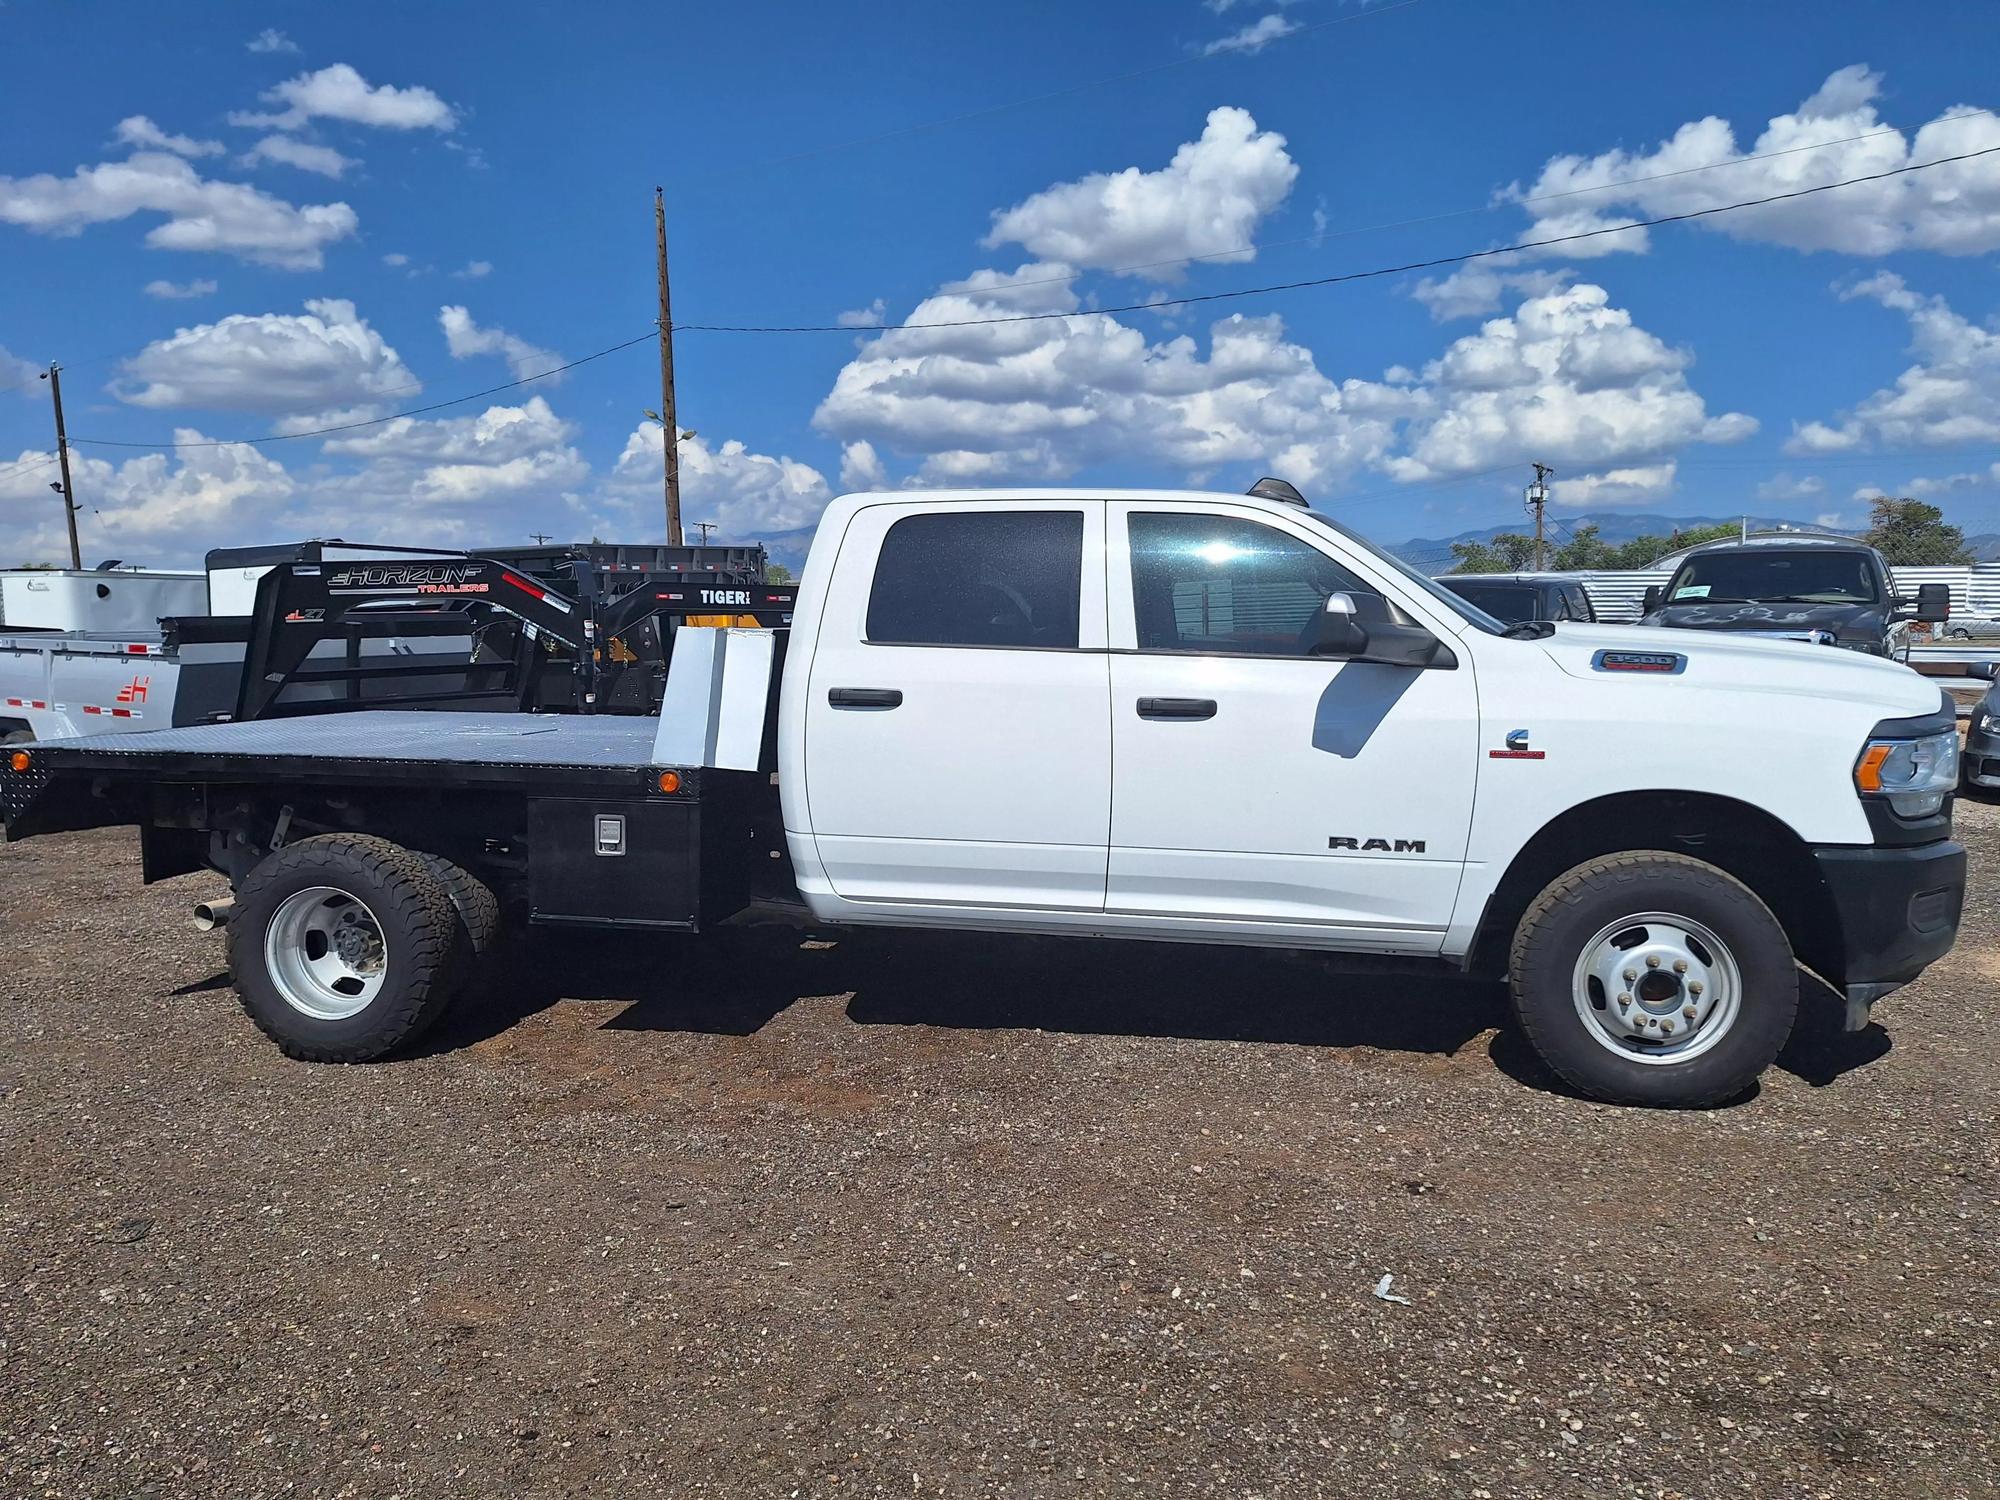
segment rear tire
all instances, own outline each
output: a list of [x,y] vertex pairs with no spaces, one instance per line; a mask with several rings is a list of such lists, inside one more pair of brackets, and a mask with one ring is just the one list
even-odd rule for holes
[[425,1031],[436,1025],[482,977],[486,958],[498,944],[501,928],[501,905],[491,888],[462,867],[443,856],[420,852],[418,856],[445,888],[455,909],[456,921],[454,976],[448,998],[424,1024]]
[[465,958],[458,911],[447,886],[424,857],[378,837],[331,833],[302,840],[270,855],[242,882],[229,932],[232,977],[246,1013],[287,1055],[306,1061],[359,1062],[377,1059],[421,1035],[448,1003]]
[[1799,1003],[1799,976],[1787,935],[1767,906],[1745,885],[1715,866],[1677,854],[1638,850],[1589,861],[1556,878],[1530,906],[1516,929],[1510,957],[1510,990],[1522,1031],[1548,1066],[1579,1092],[1614,1103],[1685,1108],[1711,1107],[1744,1093],[1774,1060],[1791,1033]]

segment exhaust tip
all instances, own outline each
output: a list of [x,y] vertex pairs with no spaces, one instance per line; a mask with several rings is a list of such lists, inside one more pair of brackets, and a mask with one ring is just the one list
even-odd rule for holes
[[196,931],[209,932],[223,929],[230,920],[234,905],[233,900],[223,899],[216,901],[197,903],[192,911],[192,925]]

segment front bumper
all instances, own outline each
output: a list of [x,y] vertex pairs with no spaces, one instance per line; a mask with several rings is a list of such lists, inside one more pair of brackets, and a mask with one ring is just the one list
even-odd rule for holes
[[[1983,732],[1974,727],[1968,727],[1962,752],[1963,777],[1966,782],[1985,788],[2000,789],[2000,736]],[[1974,726],[1985,713],[1984,704],[1974,712]]]
[[1843,966],[1839,977],[1847,999],[1847,1029],[1860,1030],[1874,1001],[1911,981],[1953,946],[1961,916],[1966,878],[1966,851],[1960,843],[1944,841],[1905,847],[1820,847],[1813,852],[1838,918]]

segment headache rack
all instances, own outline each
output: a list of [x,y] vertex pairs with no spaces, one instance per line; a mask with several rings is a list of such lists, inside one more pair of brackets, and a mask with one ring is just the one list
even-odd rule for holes
[[[258,582],[234,719],[255,720],[348,709],[441,708],[646,714],[657,711],[674,630],[691,617],[703,623],[788,628],[798,588],[764,582],[762,548],[588,547],[508,550],[509,561],[496,556],[426,552],[352,560],[292,560],[276,563]],[[231,621],[181,620],[169,625],[183,640],[245,629]]]

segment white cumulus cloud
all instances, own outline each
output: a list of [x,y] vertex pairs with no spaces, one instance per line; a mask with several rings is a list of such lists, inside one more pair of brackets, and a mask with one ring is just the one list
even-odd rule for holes
[[221,142],[195,139],[185,135],[167,133],[145,115],[134,115],[121,120],[115,128],[115,138],[121,144],[142,150],[162,150],[186,157],[220,156],[226,149]]
[[218,288],[218,283],[211,279],[194,279],[182,284],[164,279],[156,279],[147,283],[143,289],[146,295],[161,300],[190,300],[212,295]]
[[306,142],[287,135],[271,135],[260,140],[243,155],[244,165],[254,165],[262,161],[272,161],[332,178],[339,178],[358,162],[329,146]]
[[985,246],[1019,243],[1040,258],[1078,268],[1147,267],[1135,273],[1159,281],[1178,281],[1184,273],[1179,265],[1154,264],[1200,256],[1224,262],[1255,259],[1250,243],[1259,223],[1283,203],[1299,173],[1281,134],[1261,129],[1247,110],[1224,106],[1210,112],[1200,138],[1180,146],[1167,166],[1151,173],[1134,167],[1052,186],[995,215]]
[[[681,439],[679,449],[682,504],[686,520],[716,522],[719,540],[757,540],[769,534],[797,529],[815,519],[832,495],[820,471],[793,458],[755,453],[733,438],[715,446],[697,435]],[[624,532],[651,535],[659,531],[664,478],[663,432],[649,422],[636,427],[627,440],[602,497]]]
[[1657,503],[1673,492],[1677,464],[1670,460],[1659,464],[1612,468],[1571,478],[1558,478],[1550,487],[1550,499],[1557,505],[1574,509],[1598,509],[1628,507]]
[[1270,44],[1302,29],[1300,23],[1284,15],[1272,13],[1234,32],[1209,42],[1201,48],[1202,55],[1209,56],[1232,52],[1255,55]]
[[1868,299],[1904,316],[1910,322],[1912,363],[1890,386],[1879,389],[1832,421],[1813,420],[1797,426],[1784,446],[1788,453],[1808,455],[1852,451],[1872,446],[1944,447],[1969,443],[2000,443],[2000,331],[1971,321],[1951,308],[1942,297],[1922,295],[1910,289],[1900,276],[1884,271],[1841,289],[1843,300]]
[[337,411],[351,420],[356,412],[372,412],[382,396],[418,389],[418,383],[395,350],[343,299],[308,300],[304,314],[230,315],[154,342],[124,362],[112,389],[119,399],[141,407],[251,412],[295,419],[294,426],[316,415]]
[[1780,502],[1814,498],[1822,494],[1825,488],[1824,480],[1814,475],[1796,476],[1788,472],[1781,472],[1755,486],[1755,497],[1761,501]]
[[[1557,156],[1516,197],[1578,194],[1562,202],[1528,204],[1535,218],[1525,237],[1537,239],[1647,218],[1699,210],[1879,173],[2000,145],[2000,118],[1987,108],[1962,105],[1948,109],[1910,134],[1885,126],[1875,108],[1882,76],[1861,63],[1833,72],[1815,93],[1789,113],[1776,116],[1745,147],[1729,123],[1713,115],[1685,124],[1652,150]],[[2000,249],[2000,156],[1988,156],[1696,221],[1732,237],[1804,250],[1875,256],[1916,249],[1966,256]],[[1564,246],[1561,253],[1574,256],[1646,249],[1645,230]],[[1717,170],[1690,171],[1729,162]]]
[[266,91],[260,96],[266,103],[283,107],[271,113],[237,112],[230,115],[231,124],[253,128],[298,129],[314,119],[333,119],[372,127],[401,130],[419,129],[454,130],[458,119],[454,110],[432,90],[421,86],[370,85],[354,67],[343,63],[299,75]]
[[[562,357],[553,351],[539,347],[501,328],[480,326],[463,305],[447,305],[439,309],[439,322],[446,339],[448,351],[455,360],[484,356],[497,356],[505,360],[516,379],[523,379],[563,364]],[[561,376],[550,376],[553,382]]]
[[20,178],[0,176],[0,220],[50,235],[74,235],[89,225],[121,220],[143,212],[161,214],[166,220],[149,230],[144,240],[151,248],[225,253],[244,260],[291,269],[318,269],[327,245],[355,234],[359,222],[353,210],[344,202],[299,207],[244,184],[203,179],[185,159],[165,152],[143,152],[123,161],[79,167],[67,179],[44,173]]

